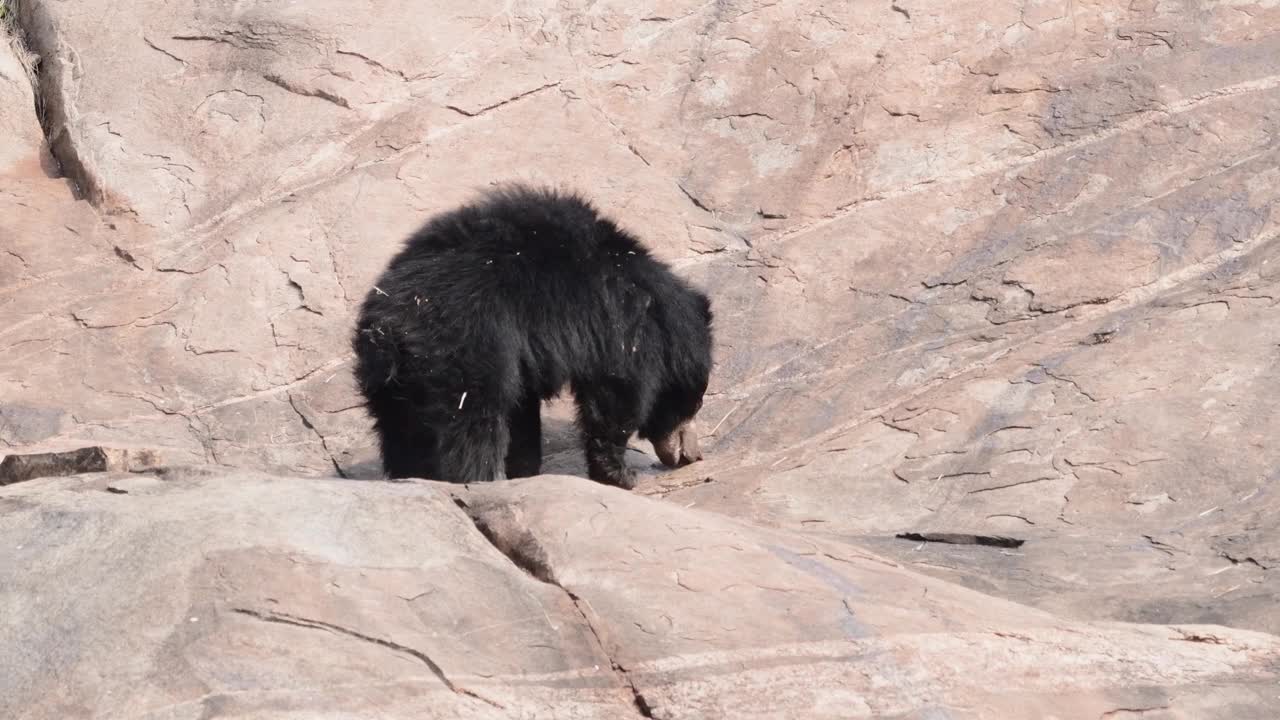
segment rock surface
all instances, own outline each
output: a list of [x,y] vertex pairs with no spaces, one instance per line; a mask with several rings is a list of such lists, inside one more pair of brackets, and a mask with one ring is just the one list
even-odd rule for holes
[[0,647],[19,649],[0,654],[0,714],[7,718],[127,717],[140,719],[221,717],[640,718],[952,718],[1123,717],[1125,713],[1204,718],[1273,717],[1279,709],[1280,639],[1266,634],[1214,627],[1073,622],[924,576],[842,543],[752,525],[569,477],[549,476],[485,487],[284,478],[234,470],[176,469],[157,475],[103,474],[31,481],[17,494],[0,494],[0,547],[14,548],[13,562],[0,565]]
[[160,468],[163,464],[156,453],[144,450],[134,450],[94,446],[61,452],[22,454],[9,454],[0,461],[0,486],[43,477],[51,477],[110,471],[136,472]]
[[[34,93],[17,55],[0,45],[0,454],[151,448],[173,461],[313,476],[375,477],[379,470],[368,424],[351,386],[346,340],[355,305],[409,229],[490,182],[522,177],[580,187],[713,295],[717,313],[717,366],[702,420],[706,461],[642,481],[644,512],[714,511],[741,530],[814,546],[862,547],[898,562],[903,584],[916,570],[1019,605],[949,589],[947,612],[988,604],[1019,627],[1050,611],[1060,626],[1118,633],[1107,646],[1217,664],[1224,646],[1202,641],[1161,645],[1169,630],[1100,625],[1104,621],[1213,624],[1280,634],[1280,534],[1277,300],[1280,296],[1280,6],[1264,0],[1193,4],[1141,0],[834,3],[766,0],[430,3],[369,3],[241,4],[120,0],[107,16],[92,4],[22,0],[17,20],[40,61]],[[605,647],[656,708],[690,714],[728,700],[720,681],[674,682],[672,668],[716,667],[696,644],[644,639],[662,618],[609,593],[634,561],[623,548],[542,542],[555,581],[601,605],[612,636],[591,641],[543,637],[563,658],[460,672],[578,672]],[[941,673],[947,715],[887,702],[863,713],[908,717],[1001,717],[976,680],[999,667],[1042,701],[1050,692],[990,635],[951,654],[878,626],[858,652],[913,658],[911,672]],[[813,614],[813,635],[772,633],[756,670],[706,672],[745,688],[775,682],[777,702],[815,708],[814,696],[790,695],[779,647],[849,640]],[[1065,715],[1119,717],[1167,704],[1189,717],[1244,717],[1255,704],[1209,690],[1182,691]],[[502,543],[505,506],[540,516],[560,506],[523,484],[465,500]],[[548,423],[547,472],[582,474],[565,403],[553,405]],[[417,657],[342,635],[367,695],[384,660],[424,673]],[[561,716],[612,714],[621,677],[592,679]],[[504,618],[551,597],[580,633],[580,617],[552,587],[493,594]],[[82,582],[59,571],[100,561],[102,537],[83,536],[83,550],[45,560],[44,582]],[[361,597],[349,603],[372,638],[400,637],[398,616]],[[212,513],[248,476],[215,474],[185,506]],[[242,651],[236,633],[262,632],[262,617],[224,612],[226,659]],[[848,699],[895,671],[869,661],[845,668]],[[32,481],[0,491],[0,502],[22,507],[70,481]],[[113,667],[146,639],[109,636],[91,656]],[[403,559],[425,538],[357,533],[371,558],[399,541]],[[327,685],[343,665],[307,665],[266,675]],[[62,667],[81,650],[72,643],[21,656],[31,666]],[[239,666],[227,660],[223,694],[273,661],[271,651]],[[216,543],[192,508],[173,544]],[[904,535],[1024,540],[1018,547],[910,541]],[[741,653],[733,632],[703,625],[691,637]],[[450,551],[504,568],[492,550],[449,539]],[[150,583],[174,583],[184,562],[175,548]],[[145,702],[188,702],[198,686],[177,684]],[[255,547],[278,545],[266,519],[240,540]],[[758,558],[735,582],[792,571]],[[78,697],[92,709],[125,686],[104,684]],[[1162,688],[1195,686],[1195,673],[1148,683]],[[1228,662],[1235,694],[1255,676]],[[235,559],[226,573],[254,574],[254,559]],[[415,697],[386,713],[420,714]],[[271,631],[321,633],[268,620]],[[632,461],[647,468],[653,456],[640,444]],[[797,666],[818,673],[812,647]],[[899,634],[927,620],[904,615]],[[340,492],[393,492],[373,484]],[[866,600],[903,609],[899,597]]]

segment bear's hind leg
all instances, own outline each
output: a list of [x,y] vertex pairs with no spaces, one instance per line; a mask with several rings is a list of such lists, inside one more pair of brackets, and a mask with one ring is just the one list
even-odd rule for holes
[[493,415],[456,418],[442,433],[438,457],[438,480],[459,483],[486,482],[505,479],[505,462],[509,441],[509,434],[506,416]]
[[389,429],[381,433],[380,444],[385,475],[391,479],[417,478],[430,479],[435,476],[435,456],[436,439],[428,428],[423,428],[419,433],[405,432]]
[[422,410],[403,397],[385,390],[370,397],[368,407],[374,419],[374,427],[378,440],[384,472],[389,479],[420,478],[433,478],[436,470],[437,437]]
[[538,394],[531,390],[526,390],[520,403],[509,413],[508,422],[510,439],[505,464],[507,477],[511,479],[534,476],[540,474],[542,457],[541,420],[541,402]]

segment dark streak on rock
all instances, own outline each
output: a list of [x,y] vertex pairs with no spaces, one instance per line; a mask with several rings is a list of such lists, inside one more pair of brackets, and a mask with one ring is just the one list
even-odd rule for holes
[[683,183],[677,183],[677,186],[680,190],[690,201],[694,205],[698,208],[706,212],[711,213],[711,209],[684,187]]
[[455,105],[445,105],[447,109],[451,110],[467,117],[476,117],[490,111],[520,100],[545,90],[561,86],[560,80],[555,82],[546,84],[497,102],[474,111],[464,109]]
[[960,545],[975,545],[1008,548],[1017,548],[1024,544],[1025,540],[1004,536],[967,534],[961,533],[931,532],[922,533],[911,532],[895,534],[895,538],[921,542],[929,542]]
[[117,245],[113,247],[113,252],[117,257],[139,270],[143,269],[137,262],[135,257],[131,253]]
[[346,109],[351,109],[349,101],[342,97],[319,88],[306,88],[298,85],[278,75],[268,73],[262,76],[265,80],[291,93],[306,97],[313,97],[325,100]]

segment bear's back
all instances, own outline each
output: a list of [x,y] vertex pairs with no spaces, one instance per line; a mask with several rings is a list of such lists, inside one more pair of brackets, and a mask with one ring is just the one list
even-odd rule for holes
[[621,230],[610,220],[601,216],[589,202],[575,194],[521,185],[507,185],[491,191],[478,200],[433,218],[409,240],[412,254],[458,254],[462,260],[484,262],[506,256],[522,256],[534,271],[562,271],[571,266],[587,271],[592,264],[616,253],[647,254],[637,240]]

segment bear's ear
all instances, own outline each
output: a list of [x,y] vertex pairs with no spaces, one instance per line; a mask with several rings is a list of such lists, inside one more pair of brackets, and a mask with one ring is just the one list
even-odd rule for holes
[[608,244],[615,242],[618,234],[619,236],[619,228],[614,222],[607,218],[599,217],[595,221],[596,230],[598,237]]
[[630,254],[643,257],[648,255],[648,251],[638,239],[612,219],[598,216],[595,222],[596,241],[600,247],[619,252],[626,252]]
[[705,294],[700,292],[697,294],[699,301],[700,309],[705,320],[708,325],[712,324],[713,314],[710,298]]

